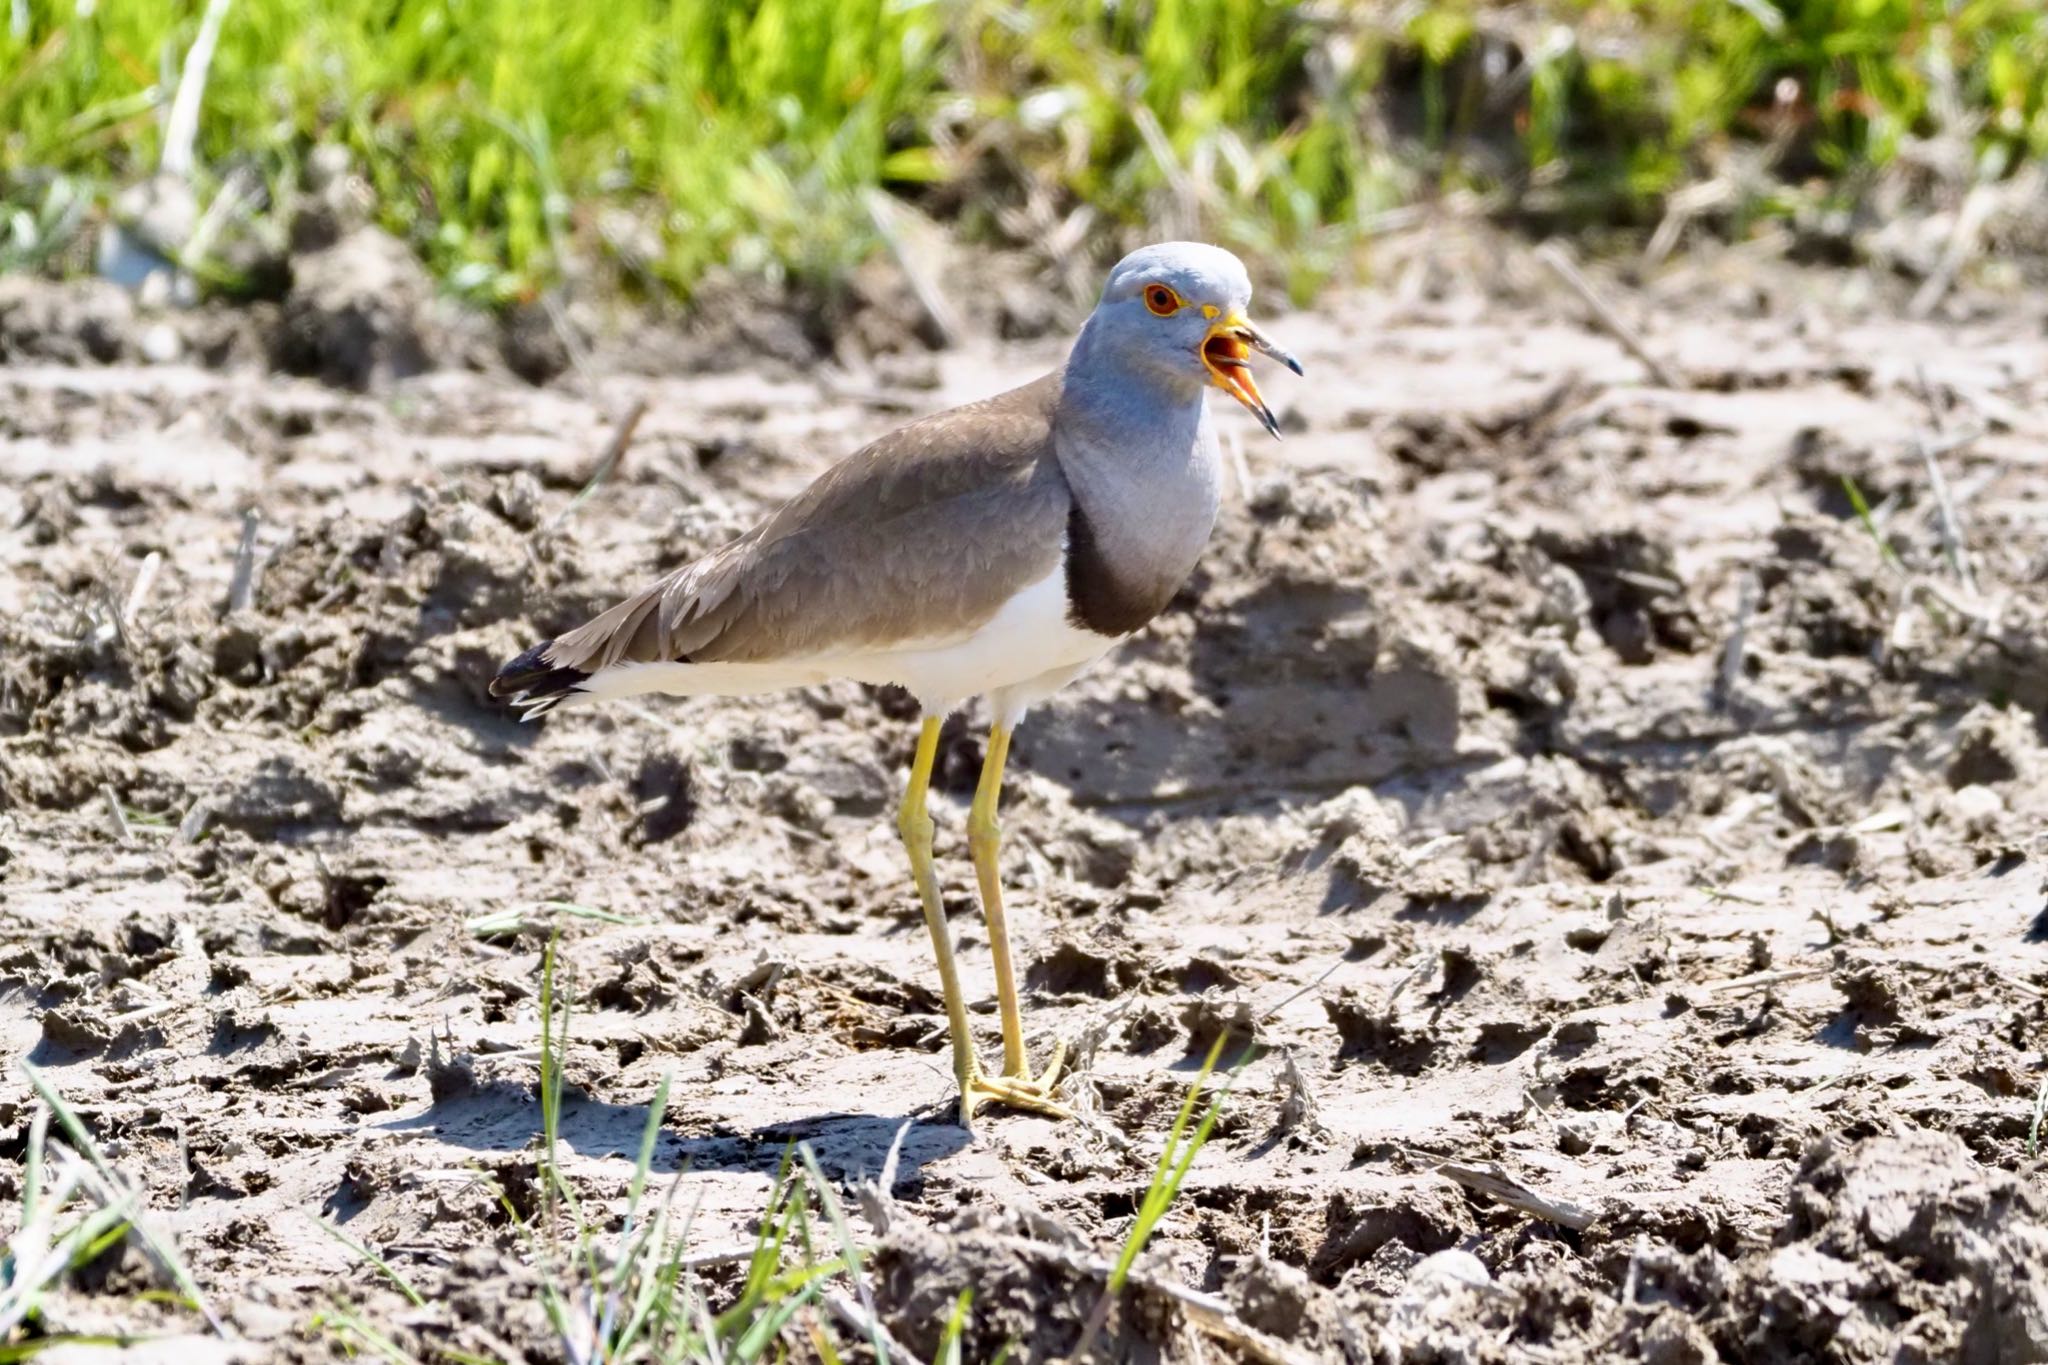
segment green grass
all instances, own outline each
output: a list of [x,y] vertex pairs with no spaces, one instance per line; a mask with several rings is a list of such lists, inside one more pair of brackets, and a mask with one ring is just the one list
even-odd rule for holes
[[1212,1135],[1237,1077],[1253,1057],[1248,1047],[1224,1082],[1210,1097],[1197,1121],[1194,1115],[1220,1058],[1228,1035],[1217,1036],[1177,1113],[1121,1251],[1106,1279],[1105,1289],[1084,1324],[1081,1339],[1069,1356],[1074,1359],[1084,1359],[1107,1319],[1112,1302],[1124,1291],[1133,1266],[1173,1203],[1196,1157]]
[[[27,1359],[59,1345],[127,1344],[107,1338],[47,1331],[42,1320],[45,1299],[66,1280],[124,1241],[132,1241],[177,1293],[162,1297],[198,1312],[217,1333],[225,1333],[170,1237],[144,1215],[144,1194],[113,1168],[82,1120],[42,1072],[24,1060],[18,1067],[38,1098],[28,1128],[14,1229],[0,1248],[0,1365]],[[61,1142],[50,1134],[53,1121],[62,1134]]]
[[1870,538],[1882,560],[1893,569],[1902,569],[1898,556],[1876,521],[1873,511],[1860,487],[1851,476],[1842,475],[1840,480],[1842,488],[1861,527]]
[[1192,1133],[1188,1129],[1203,1091],[1219,1060],[1227,1035],[1216,1038],[1179,1110],[1108,1285],[1110,1293],[1120,1293],[1136,1260],[1174,1200],[1197,1154],[1209,1139],[1231,1088],[1228,1082],[1211,1097]]
[[313,1221],[322,1232],[348,1250],[358,1259],[371,1266],[416,1308],[425,1308],[426,1300],[410,1281],[381,1257],[334,1224],[316,1217]]
[[[1781,192],[1741,206],[1741,214],[1787,212],[1805,197],[1854,198],[1910,139],[1948,128],[1973,141],[1987,175],[2048,149],[2048,18],[2032,0],[1567,0],[1517,5],[1440,1],[1303,6],[1278,0],[756,0],[748,5],[629,0],[606,6],[541,6],[501,0],[239,0],[229,7],[198,120],[196,192],[203,209],[238,170],[263,191],[241,235],[279,239],[316,144],[346,145],[371,186],[374,217],[412,243],[450,290],[485,301],[508,301],[591,269],[658,296],[688,296],[714,266],[816,282],[836,280],[877,245],[864,194],[876,186],[915,200],[979,238],[1042,239],[1078,209],[1102,232],[1152,232],[1179,218],[1284,270],[1297,293],[1343,267],[1377,211],[1452,187],[1491,189],[1566,222],[1648,222],[1666,194],[1705,173],[1725,148],[1789,129]],[[167,87],[201,22],[196,0],[20,0],[0,28],[0,269],[68,257],[119,186],[148,177],[161,157]]]
[[[620,1225],[612,1231],[577,1198],[564,1168],[562,1117],[565,1060],[573,994],[558,961],[558,932],[544,951],[540,979],[539,1182],[543,1197],[538,1217],[529,1223],[501,1187],[496,1193],[540,1281],[540,1298],[562,1359],[582,1365],[668,1365],[715,1361],[737,1365],[809,1351],[819,1359],[841,1359],[842,1347],[819,1310],[820,1295],[841,1284],[865,1295],[862,1257],[847,1220],[814,1155],[801,1144],[784,1156],[738,1287],[720,1308],[697,1276],[687,1253],[692,1218],[675,1214],[679,1176],[650,1209],[654,1157],[671,1088],[665,1075],[648,1106]],[[338,1297],[309,1324],[350,1352],[399,1365],[468,1359],[438,1348],[416,1355],[400,1333]],[[435,1302],[377,1254],[330,1224],[320,1226],[430,1317]],[[813,1221],[821,1214],[837,1240],[839,1255],[821,1254]],[[892,1360],[878,1327],[867,1343],[879,1365]]]

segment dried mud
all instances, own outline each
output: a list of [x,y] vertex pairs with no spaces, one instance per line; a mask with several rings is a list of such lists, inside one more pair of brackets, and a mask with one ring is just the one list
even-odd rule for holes
[[[655,1169],[681,1177],[702,1249],[745,1243],[788,1143],[805,1139],[833,1177],[872,1178],[903,1139],[872,1288],[890,1330],[927,1359],[958,1289],[976,1289],[966,1357],[1050,1361],[1072,1348],[1208,1040],[1247,1037],[1260,1048],[1096,1351],[1126,1359],[2013,1361],[2047,1359],[2048,1209],[2029,1142],[2048,996],[2048,346],[2039,315],[2001,304],[1937,324],[1829,309],[1836,278],[1788,276],[1765,298],[1699,266],[1666,281],[1649,342],[1692,380],[1668,391],[1569,310],[1536,298],[1347,297],[1277,322],[1312,377],[1271,382],[1287,441],[1228,417],[1233,490],[1204,565],[1161,621],[1027,723],[1011,763],[1005,862],[1034,1046],[1079,1041],[1078,1121],[997,1115],[974,1140],[953,1125],[936,983],[890,817],[913,731],[904,698],[851,685],[758,700],[647,701],[521,727],[483,695],[494,663],[669,563],[717,543],[870,434],[1051,364],[1049,341],[889,359],[856,381],[773,369],[533,389],[499,373],[416,369],[418,333],[372,316],[192,321],[173,347],[100,293],[41,295],[0,315],[0,974],[5,1052],[41,1065],[148,1192],[241,1341],[223,1359],[330,1358],[307,1321],[339,1291],[412,1348],[555,1359],[517,1233],[470,1173],[532,1190],[539,961],[554,901],[604,909],[623,924],[555,914],[575,1001],[562,1138],[585,1206],[619,1211],[650,1095],[675,1075]],[[938,814],[944,877],[986,1051],[993,1055],[993,987],[960,828],[982,742],[969,716],[947,728]],[[163,1330],[116,1269],[51,1309],[76,1330]],[[1977,589],[1950,566],[1918,439],[1939,446]],[[619,474],[577,500],[614,413],[636,398],[649,408]],[[312,1224],[333,1218],[429,1292],[420,1313]],[[0,1083],[0,1186],[18,1182],[30,1097],[12,1070]],[[1218,1294],[1250,1335],[1219,1339],[1158,1283]],[[244,511],[255,513],[251,600],[227,609]],[[1844,493],[1849,478],[1884,524],[1883,553]],[[527,926],[485,939],[470,922],[510,910]],[[264,373],[266,357],[367,391]]]

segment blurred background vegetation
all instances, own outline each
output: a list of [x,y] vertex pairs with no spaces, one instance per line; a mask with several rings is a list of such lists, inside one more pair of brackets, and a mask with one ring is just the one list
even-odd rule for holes
[[[785,280],[836,279],[878,246],[877,190],[945,222],[964,238],[1058,252],[1107,248],[1137,236],[1200,232],[1281,264],[1297,293],[1344,269],[1371,236],[1444,204],[1534,230],[1700,231],[1736,238],[1771,222],[1841,223],[1899,206],[1921,171],[1956,189],[2005,182],[2048,150],[2048,18],[2038,0],[1562,0],[1515,4],[1246,0],[614,0],[604,5],[505,0],[210,0],[123,0],[5,0],[0,20],[0,269],[83,270],[99,224],[143,210],[120,193],[169,173],[188,187],[181,263],[222,291],[262,292],[277,276],[260,262],[286,253],[296,204],[344,163],[370,217],[415,249],[447,290],[486,303],[528,298],[563,278],[599,278],[655,299],[686,298],[718,267]],[[209,24],[219,35],[209,66],[192,56]],[[195,84],[182,134],[175,109],[181,80]]]

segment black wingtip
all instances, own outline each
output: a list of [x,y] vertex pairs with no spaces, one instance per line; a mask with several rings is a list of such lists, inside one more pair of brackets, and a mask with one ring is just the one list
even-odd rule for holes
[[548,656],[554,642],[550,639],[535,644],[504,665],[489,684],[489,692],[493,697],[508,698],[527,708],[528,717],[543,713],[579,690],[590,674],[582,670],[555,665]]

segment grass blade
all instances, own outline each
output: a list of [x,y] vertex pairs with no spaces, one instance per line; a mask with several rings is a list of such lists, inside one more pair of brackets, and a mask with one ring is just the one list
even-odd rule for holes
[[[17,1065],[67,1134],[104,1182],[110,1202],[128,1187],[113,1169],[87,1129],[42,1072],[24,1059]],[[172,1241],[139,1217],[132,1222],[132,1230],[145,1249],[217,1335],[225,1339],[228,1331],[210,1306]]]
[[352,1337],[359,1341],[373,1353],[393,1365],[419,1365],[418,1361],[358,1316],[336,1303],[315,1318],[313,1324],[317,1328],[324,1328],[338,1337]]
[[1171,1204],[1194,1159],[1208,1139],[1230,1089],[1229,1081],[1214,1095],[1193,1136],[1182,1142],[1204,1085],[1213,1072],[1228,1035],[1218,1035],[1180,1107],[1130,1233],[1109,1282],[1110,1293],[1120,1292],[1135,1260]]
[[962,1341],[973,1296],[972,1288],[963,1288],[957,1296],[940,1339],[933,1365],[962,1365]]
[[1870,506],[1860,488],[1852,477],[1846,474],[1841,476],[1841,485],[1857,518],[1875,545],[1882,560],[1893,567],[1899,567],[1898,557],[1876,523]]
[[314,1217],[312,1221],[320,1230],[345,1248],[380,1272],[416,1307],[426,1307],[426,1300],[404,1276],[366,1246],[352,1238],[338,1226],[322,1218]]
[[798,1149],[837,1240],[851,1279],[868,1321],[870,1342],[879,1365],[888,1365],[891,1359],[865,1278],[859,1252],[842,1206],[826,1180],[815,1154],[808,1142],[799,1142]]

